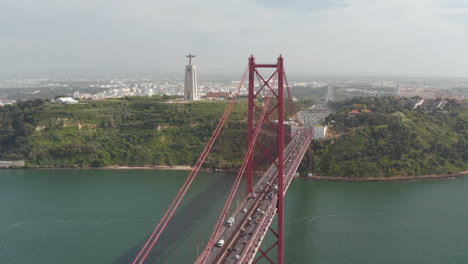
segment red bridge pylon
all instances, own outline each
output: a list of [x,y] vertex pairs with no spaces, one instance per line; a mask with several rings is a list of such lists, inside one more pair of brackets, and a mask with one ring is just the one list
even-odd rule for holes
[[[277,258],[277,264],[283,264],[284,254],[284,162],[284,158],[283,154],[285,141],[284,116],[284,88],[285,74],[283,64],[283,58],[280,54],[276,64],[257,64],[253,55],[249,59],[249,70],[248,101],[248,145],[254,144],[261,153],[270,160],[270,162],[276,164],[278,172],[278,198],[277,211],[278,223],[276,233],[270,226],[270,231],[277,237],[277,241],[267,250],[263,252],[260,250],[261,256],[253,262],[256,263],[262,258],[266,258],[273,263],[267,254],[276,246],[278,251]],[[257,142],[253,142],[253,137],[255,130],[254,126],[255,122],[255,113],[261,111],[261,107],[256,105],[260,97],[270,96],[275,99],[266,115],[264,115],[264,120],[259,120],[256,122],[262,122],[272,128],[272,133],[276,135],[276,140],[272,141],[269,146],[262,146]],[[256,163],[255,161],[260,159],[254,159],[254,152],[252,152],[249,158],[247,169],[247,194],[251,194],[253,190],[252,186],[254,170]],[[268,68],[275,70],[268,78],[264,78],[258,70],[262,68]],[[274,81],[277,81],[277,88],[275,89]],[[255,85],[255,79],[257,79],[258,86]]]

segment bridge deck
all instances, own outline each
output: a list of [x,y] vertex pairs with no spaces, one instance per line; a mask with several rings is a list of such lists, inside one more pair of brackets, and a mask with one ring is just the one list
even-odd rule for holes
[[[261,178],[254,189],[254,193],[247,196],[239,205],[232,216],[236,219],[231,227],[224,226],[221,235],[217,238],[217,242],[222,239],[226,242],[220,247],[214,245],[209,254],[207,263],[252,263],[254,257],[276,213],[277,207],[277,192],[278,176],[276,164],[272,165]],[[284,150],[285,193],[289,186],[311,140],[311,134],[310,130],[301,130],[293,139]],[[195,263],[200,263],[200,259]]]

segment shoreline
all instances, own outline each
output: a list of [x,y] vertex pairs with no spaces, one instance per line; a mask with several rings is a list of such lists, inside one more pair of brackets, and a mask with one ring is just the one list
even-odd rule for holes
[[[0,171],[2,169],[39,169],[37,170],[44,169],[98,169],[127,170],[171,170],[192,171],[193,167],[186,165],[163,166],[161,165],[141,165],[137,166],[123,165],[111,165],[103,167],[81,166],[75,165],[77,166],[28,166],[20,167],[16,166],[4,167],[0,167]],[[238,170],[234,171],[219,169],[214,169],[200,168],[200,171],[207,172],[233,173],[237,173]]]
[[123,170],[140,169],[144,169],[151,170],[149,169],[158,170],[192,170],[192,167],[188,166],[183,166],[179,165],[173,166],[125,166],[115,165],[111,165],[109,166],[108,166],[100,168],[101,169],[114,169]]
[[106,169],[127,170],[137,169],[154,170],[192,170],[192,166],[183,166],[179,165],[175,166],[128,166],[114,165],[111,165],[103,167],[81,166],[36,166],[14,167],[0,167],[0,169]]
[[301,176],[295,178],[297,178],[314,180],[325,181],[353,182],[390,182],[405,181],[428,180],[447,179],[464,177],[468,176],[468,171],[457,172],[459,173],[449,174],[435,174],[431,175],[409,176],[396,176],[381,178],[374,177],[366,178],[351,178],[339,176]]
[[[437,174],[413,176],[403,176],[381,177],[357,178],[352,178],[340,176],[297,176],[293,178],[323,181],[352,182],[390,182],[405,181],[428,180],[433,180],[457,178],[468,176],[468,170],[452,174]],[[57,166],[13,167],[0,167],[0,169],[98,169],[133,170],[174,170],[189,171],[193,169],[193,167],[186,165],[164,166],[155,166],[151,165],[143,166],[113,165],[102,167],[80,166],[65,166],[61,167]],[[237,173],[219,169],[211,170],[213,169],[202,169],[199,171],[210,172],[214,172]]]

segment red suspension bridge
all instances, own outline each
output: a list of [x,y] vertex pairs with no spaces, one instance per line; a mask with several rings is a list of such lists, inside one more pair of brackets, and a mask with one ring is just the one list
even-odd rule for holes
[[[284,125],[285,114],[285,107],[288,102],[291,115],[296,113],[284,69],[282,55],[275,64],[257,64],[252,56],[233,97],[206,146],[189,175],[164,215],[131,264],[142,264],[146,262],[151,251],[157,243],[200,170],[225,124],[248,75],[248,142],[246,154],[225,204],[221,212],[205,248],[195,262],[196,264],[215,263],[257,263],[264,258],[271,263],[283,264],[284,254],[284,196],[303,157],[313,137],[313,128],[302,127],[295,135],[291,135]],[[228,215],[243,177],[246,177],[246,194],[232,215]],[[276,240],[267,250],[261,250],[260,246],[268,232],[272,232]],[[260,166],[266,160],[272,165],[266,170],[258,181],[254,184],[254,172],[259,170]],[[269,137],[268,142],[258,140],[261,131],[268,131]],[[273,71],[267,78],[263,77],[259,70],[265,68]],[[275,258],[268,256],[276,248]],[[273,224],[275,216],[277,217],[277,227]],[[295,115],[296,123],[300,122]]]

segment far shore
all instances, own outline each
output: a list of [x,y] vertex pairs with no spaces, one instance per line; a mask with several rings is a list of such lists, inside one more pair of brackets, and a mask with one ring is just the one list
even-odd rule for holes
[[[314,176],[296,176],[295,178],[324,181],[356,182],[388,182],[405,181],[428,180],[446,179],[464,177],[468,176],[468,171],[464,171],[452,174],[434,174],[430,175],[408,176],[377,177],[373,177],[361,178],[357,177],[355,178],[339,176],[322,176],[318,175]],[[189,171],[193,169],[193,167],[185,165],[167,166],[154,166],[150,165],[146,166],[133,166],[111,165],[103,167],[79,166],[66,166],[61,167],[57,166],[48,166],[26,167],[0,167],[0,169],[72,169],[105,169],[128,170],[180,170]],[[237,173],[237,171],[229,171],[217,169],[214,170],[210,169],[201,169],[201,171],[210,172],[220,172]],[[256,172],[260,174],[262,172]]]
[[121,170],[130,169],[145,169],[164,170],[192,170],[192,167],[188,166],[128,166],[110,165],[112,166],[101,167],[104,169],[123,169]]
[[115,165],[111,165],[109,166],[102,167],[82,166],[36,166],[14,167],[0,167],[0,169],[113,169],[124,170],[128,169],[129,170],[136,169],[159,170],[192,170],[192,166],[127,166]]
[[[132,170],[171,170],[192,171],[193,167],[186,165],[165,166],[149,165],[138,166],[122,165],[112,165],[101,167],[96,167],[84,165],[76,165],[74,166],[26,166],[22,167],[16,166],[4,167],[6,166],[0,167],[0,171],[2,169],[99,169]],[[235,173],[238,171],[232,171],[220,169],[213,169],[201,168],[200,171],[209,172]]]
[[354,182],[385,182],[406,181],[425,180],[446,179],[463,177],[468,176],[468,171],[462,171],[462,172],[451,174],[435,174],[431,175],[409,176],[405,176],[383,177],[355,178],[336,176],[300,176],[296,178],[316,180],[325,181],[331,181]]

